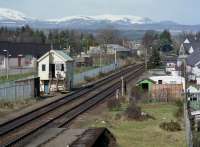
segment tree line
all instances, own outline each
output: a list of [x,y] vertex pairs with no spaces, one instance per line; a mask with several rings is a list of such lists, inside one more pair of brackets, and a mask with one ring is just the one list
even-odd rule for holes
[[162,33],[151,30],[150,31],[146,31],[142,39],[142,43],[144,50],[145,61],[146,59],[148,62],[148,68],[154,68],[159,66],[163,63],[161,63],[162,53],[164,53],[164,55],[175,50],[175,47],[174,42],[170,33],[168,30],[164,30]]
[[68,48],[70,47],[73,54],[79,54],[84,51],[84,53],[88,51],[90,46],[95,46],[101,44],[113,43],[122,44],[124,38],[120,38],[120,34],[119,31],[112,28],[100,30],[95,32],[96,33],[90,33],[85,31],[75,30],[60,30],[56,29],[52,30],[40,30],[32,29],[27,25],[19,28],[11,29],[12,28],[2,27],[0,29],[0,41],[4,41],[20,43],[30,43],[51,44],[55,44],[60,46],[60,48]]

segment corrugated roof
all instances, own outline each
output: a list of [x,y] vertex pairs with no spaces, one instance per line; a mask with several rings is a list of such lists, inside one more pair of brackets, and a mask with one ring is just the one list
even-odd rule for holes
[[55,52],[61,56],[67,61],[73,61],[73,59],[68,55],[67,51],[63,50],[54,50]]

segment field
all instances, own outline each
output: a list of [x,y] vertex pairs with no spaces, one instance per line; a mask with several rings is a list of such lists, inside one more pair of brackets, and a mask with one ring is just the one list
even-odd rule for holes
[[8,78],[8,80],[6,76],[0,76],[0,84],[3,83],[17,80],[29,77],[34,75],[34,73],[24,73],[22,74],[9,75]]
[[[151,119],[143,121],[135,121],[124,119],[116,119],[116,114],[124,112],[125,106],[119,111],[110,111],[104,106],[96,115],[93,111],[92,113],[94,114],[85,114],[91,116],[86,116],[81,119],[81,121],[77,122],[76,126],[77,128],[77,125],[82,128],[89,127],[106,127],[116,136],[119,147],[186,147],[185,138],[185,132],[183,126],[182,127],[182,131],[176,132],[168,132],[161,129],[160,130],[159,123],[167,121],[176,120],[174,114],[178,107],[176,105],[172,104],[166,104],[158,103],[154,104],[141,104],[141,105],[143,112],[148,112],[148,113],[156,118],[155,120]],[[106,110],[102,112],[102,109]]]

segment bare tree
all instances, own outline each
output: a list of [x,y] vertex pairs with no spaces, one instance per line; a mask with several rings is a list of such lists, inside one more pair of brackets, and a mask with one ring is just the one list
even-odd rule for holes
[[120,44],[122,43],[122,39],[120,37],[120,32],[118,30],[108,27],[108,28],[101,30],[97,33],[97,40],[99,44],[109,44],[113,43]]

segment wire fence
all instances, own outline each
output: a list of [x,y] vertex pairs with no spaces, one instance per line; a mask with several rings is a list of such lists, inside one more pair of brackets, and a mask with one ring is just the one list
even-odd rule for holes
[[37,71],[35,70],[37,69],[28,67],[26,68],[11,68],[7,70],[9,71],[6,70],[8,69],[2,69],[0,67],[0,76],[6,76],[7,74],[8,71],[8,76],[9,75],[14,75],[21,74],[30,73],[34,73]]
[[92,78],[97,76],[101,73],[108,73],[114,70],[123,66],[122,64],[116,64],[118,65],[112,64],[110,65],[109,65],[102,67],[97,68],[84,72],[83,72],[79,74],[74,75],[74,83],[73,83],[75,86],[83,82],[84,82],[86,77]]
[[191,128],[191,123],[189,119],[189,115],[187,107],[187,105],[185,102],[184,107],[184,112],[185,124],[186,138],[187,146],[189,147],[193,147],[193,136]]

